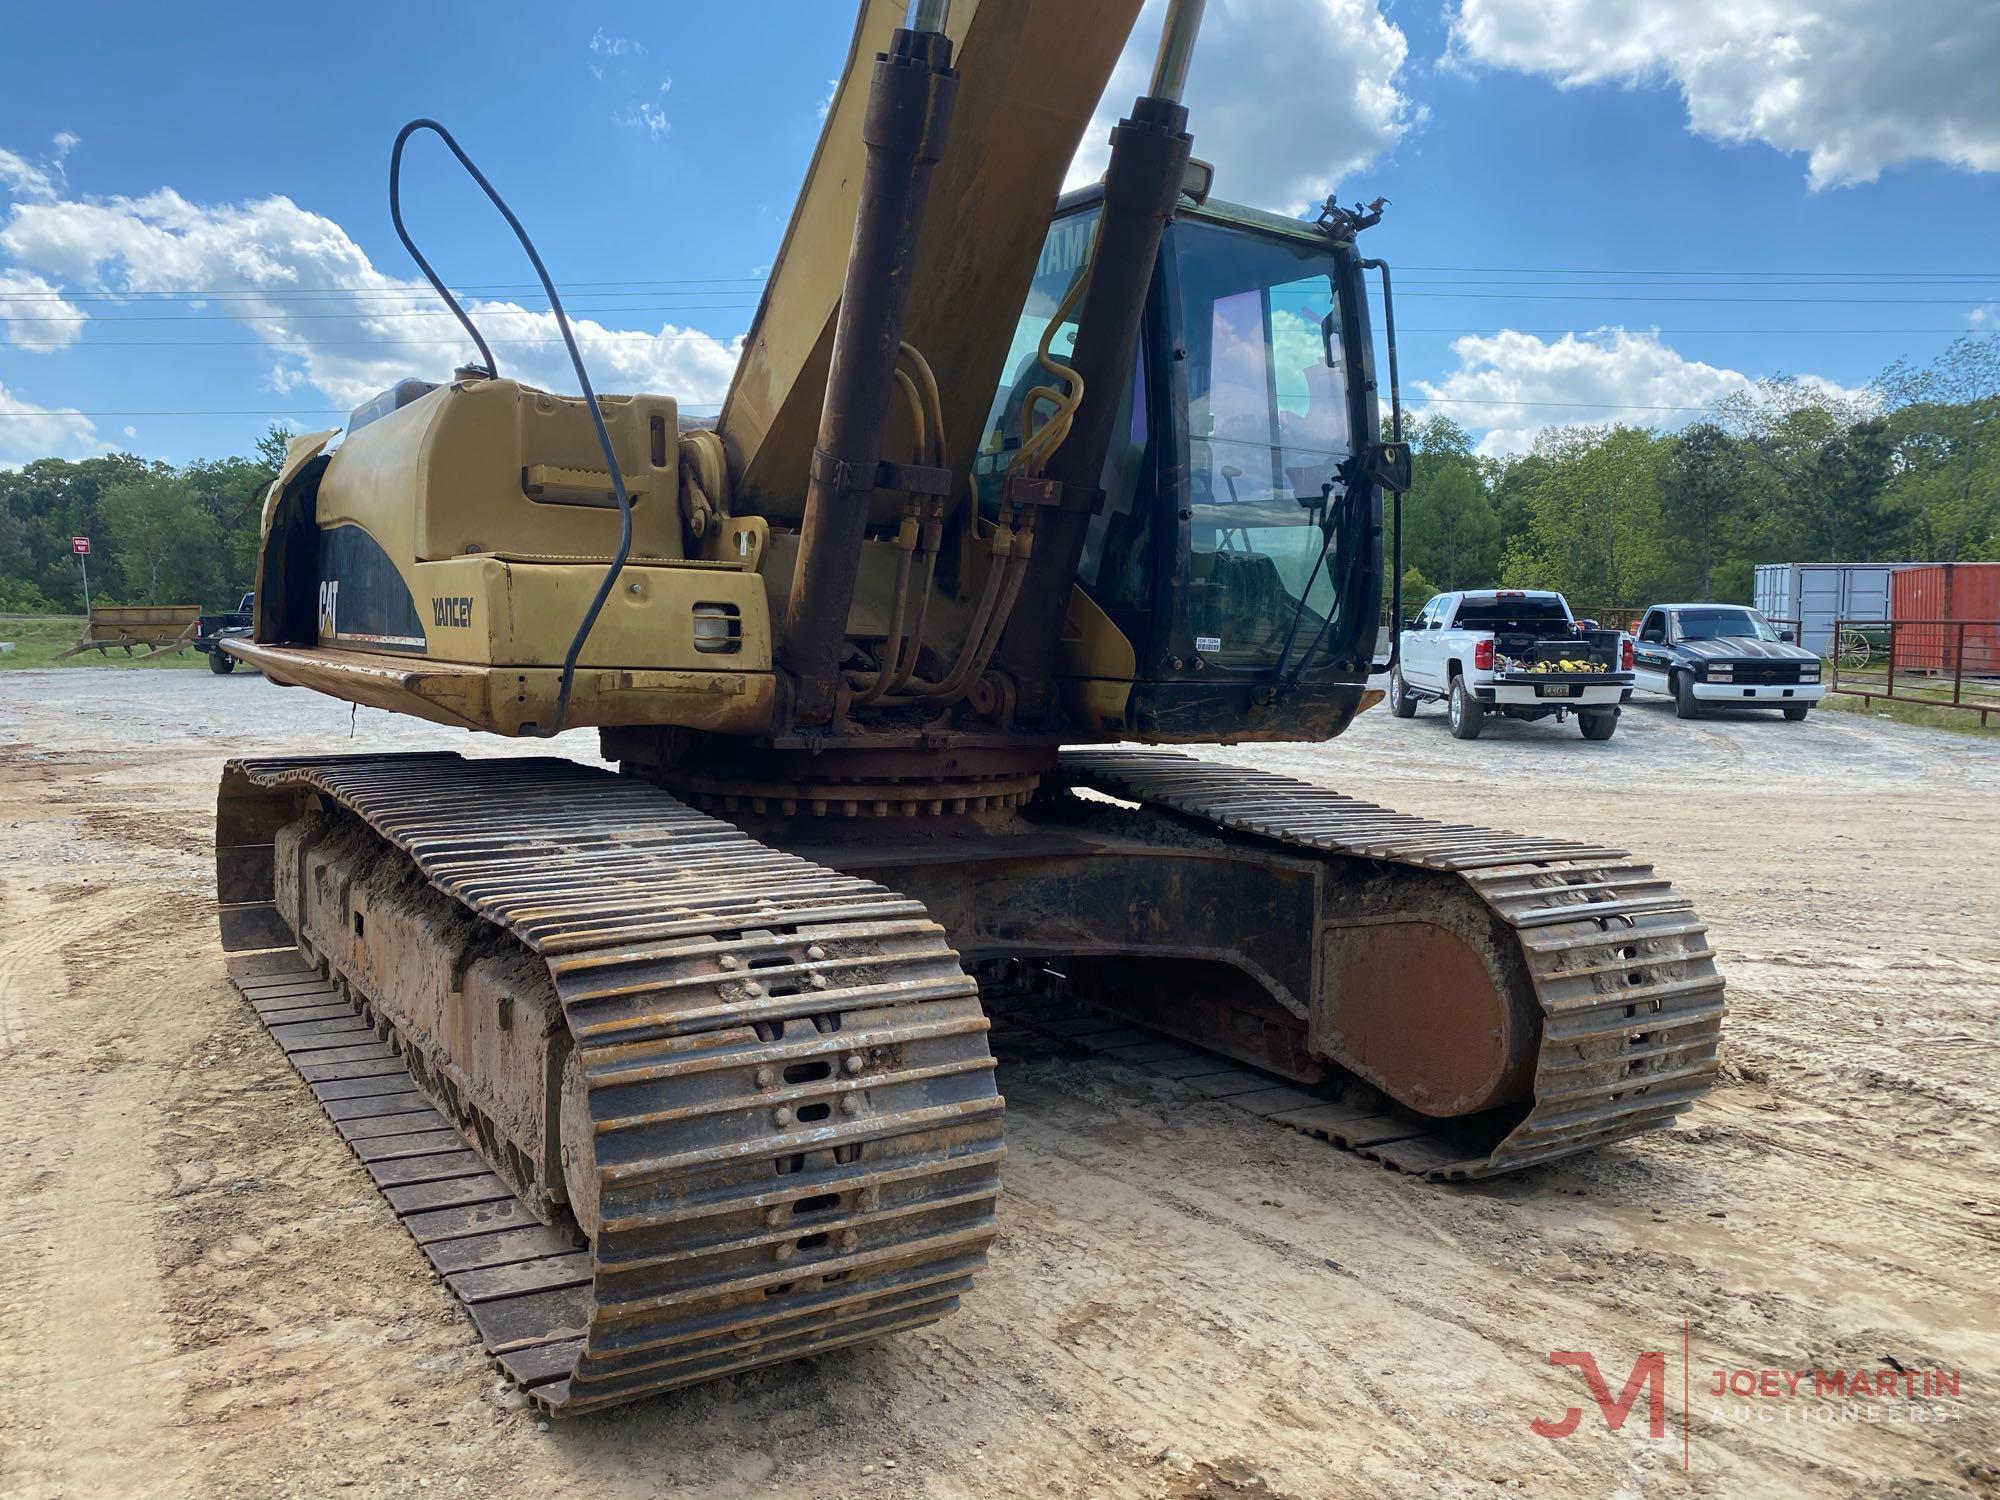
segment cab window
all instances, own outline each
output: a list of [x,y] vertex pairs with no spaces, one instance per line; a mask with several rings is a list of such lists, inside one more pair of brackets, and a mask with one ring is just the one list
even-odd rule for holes
[[[1077,576],[1095,602],[1136,639],[1140,619],[1151,606],[1154,515],[1142,479],[1151,436],[1143,393],[1147,374],[1143,342],[1122,400],[1102,479],[1106,502],[1090,523]],[[1006,469],[1023,443],[1023,415],[1030,391],[1052,383],[1037,354],[1049,322],[1089,260],[1098,214],[1094,208],[1055,221],[1046,239],[1027,298],[1016,325],[973,468],[982,518],[990,524],[997,519]],[[1073,306],[1049,340],[1050,357],[1065,361],[1074,349],[1078,314]],[[1036,415],[1047,418],[1046,404]]]
[[1662,644],[1666,642],[1665,615],[1661,610],[1653,610],[1646,615],[1639,634],[1639,639],[1644,642]]
[[1345,575],[1344,560],[1323,552],[1326,536],[1320,525],[1341,493],[1339,470],[1352,451],[1340,315],[1331,256],[1320,249],[1189,221],[1176,229],[1187,374],[1189,438],[1190,623],[1199,655],[1219,665],[1254,669],[1275,664],[1296,620],[1299,641],[1311,641],[1336,603],[1336,581]]

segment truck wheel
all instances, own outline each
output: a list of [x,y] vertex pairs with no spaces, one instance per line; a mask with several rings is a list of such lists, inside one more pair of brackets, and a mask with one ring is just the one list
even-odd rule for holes
[[1393,716],[1405,719],[1414,717],[1417,707],[1416,696],[1408,690],[1398,665],[1391,668],[1388,696],[1390,709]]
[[232,672],[236,664],[235,658],[221,651],[210,652],[208,662],[210,671],[215,674],[222,675]]
[[1700,706],[1693,693],[1693,675],[1688,672],[1676,672],[1673,678],[1676,716],[1682,719],[1693,719],[1699,716]]
[[1798,722],[1805,720],[1808,715],[1810,704],[1788,704],[1783,706],[1782,712],[1787,721]]
[[1578,714],[1578,723],[1582,735],[1586,740],[1597,741],[1609,740],[1615,732],[1619,716],[1614,712]]
[[1456,739],[1469,740],[1478,738],[1483,728],[1484,707],[1465,686],[1464,678],[1460,676],[1452,680],[1448,703],[1449,730]]

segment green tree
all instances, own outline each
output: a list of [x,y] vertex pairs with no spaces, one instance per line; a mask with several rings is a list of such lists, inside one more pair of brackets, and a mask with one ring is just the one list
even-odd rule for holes
[[1889,438],[1894,450],[1894,475],[1889,483],[1896,508],[1910,519],[1917,553],[1932,562],[1993,555],[2000,536],[2000,347],[1991,338],[1959,338],[1927,366],[1913,367],[1899,360],[1876,383],[1888,410]]
[[1405,561],[1447,590],[1488,584],[1497,576],[1500,559],[1500,529],[1466,431],[1446,416],[1434,415],[1417,426],[1412,434],[1413,480],[1403,505]]
[[1401,596],[1402,611],[1405,618],[1414,615],[1432,597],[1443,590],[1414,566],[1405,567],[1402,577]]
[[94,545],[92,577],[94,597],[117,597],[124,587],[115,559],[115,540],[102,509],[102,497],[110,488],[167,469],[129,454],[115,454],[83,460],[41,459],[0,474],[0,509],[14,524],[10,534],[0,538],[0,576],[31,584],[59,610],[76,611],[82,606],[81,576],[69,546],[72,535],[89,535]]
[[254,445],[257,463],[267,471],[271,479],[275,479],[281,469],[293,434],[283,423],[272,422]]
[[[124,453],[82,460],[43,459],[0,473],[0,597],[20,609],[76,611],[82,607],[81,577],[69,545],[72,535],[90,536],[92,597],[96,602],[171,596],[173,601],[231,605],[253,580],[263,497],[281,462],[290,433],[275,425],[256,442],[254,456],[198,460],[178,469]],[[169,515],[182,532],[157,524],[160,514]],[[177,490],[191,510],[166,497]],[[122,534],[128,524],[141,528],[136,538]]]
[[1494,459],[1482,460],[1483,477],[1499,524],[1501,548],[1503,555],[1528,534],[1530,524],[1528,498],[1550,471],[1550,463],[1545,456],[1531,452]]
[[128,597],[137,597],[148,603],[202,602],[216,597],[222,589],[220,530],[213,516],[204,508],[195,486],[173,474],[155,474],[114,487],[103,496],[103,510],[116,539],[116,557]]
[[1890,488],[1895,450],[1877,396],[1854,397],[1789,375],[1759,381],[1754,388],[1725,399],[1718,407],[1720,424],[1741,438],[1764,479],[1753,527],[1756,543],[1775,560],[1867,561],[1891,556],[1907,547],[1908,513]]
[[260,533],[262,500],[274,474],[262,461],[236,457],[215,461],[198,461],[183,468],[178,478],[205,515],[213,522],[218,540],[217,571],[224,594],[239,593],[251,587]]
[[1713,422],[1702,422],[1684,429],[1675,440],[1662,485],[1662,504],[1668,537],[1682,560],[1683,580],[1677,580],[1672,591],[1698,599],[1717,598],[1716,569],[1735,551],[1751,487],[1749,461],[1738,440]]
[[1669,567],[1659,483],[1672,440],[1638,428],[1618,426],[1553,429],[1540,435],[1534,448],[1547,470],[1527,496],[1528,528],[1508,553],[1504,581],[1516,586],[1559,589],[1575,603],[1591,608],[1634,605],[1656,596]]

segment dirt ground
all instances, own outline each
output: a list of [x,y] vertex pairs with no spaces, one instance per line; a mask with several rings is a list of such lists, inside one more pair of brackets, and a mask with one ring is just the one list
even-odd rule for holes
[[[224,753],[425,747],[517,751],[233,675],[21,671],[0,678],[0,1488],[7,1497],[124,1495],[1035,1496],[1121,1497],[1994,1495],[2000,1456],[2000,1099],[2000,745],[1848,715],[1674,720],[1665,704],[1635,706],[1613,742],[1586,745],[1571,726],[1498,725],[1475,744],[1451,741],[1435,708],[1408,724],[1374,711],[1330,747],[1220,752],[1425,814],[1613,841],[1651,855],[1707,917],[1729,986],[1725,1084],[1674,1131],[1483,1186],[1429,1187],[1104,1061],[1002,1059],[1011,1151],[993,1264],[958,1315],[930,1329],[547,1429],[497,1385],[458,1311],[225,980],[210,913],[212,788]],[[1618,1432],[1555,1351],[1592,1352],[1614,1399],[1642,1354],[1662,1354],[1663,1435],[1652,1436],[1645,1390]],[[1815,1395],[1812,1371],[1859,1370],[1871,1395]],[[1530,1430],[1572,1406],[1582,1418],[1559,1440]],[[1923,1371],[1955,1372],[1959,1393],[1924,1395]],[[1776,1394],[1714,1394],[1717,1369],[1747,1388]],[[560,743],[594,759],[590,734]]]

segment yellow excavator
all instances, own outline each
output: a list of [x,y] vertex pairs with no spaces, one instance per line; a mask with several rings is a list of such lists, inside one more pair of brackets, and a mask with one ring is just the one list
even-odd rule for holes
[[[391,218],[479,354],[447,383],[402,382],[331,432],[296,439],[265,504],[252,636],[223,646],[274,681],[489,734],[528,738],[595,726],[607,770],[552,756],[358,755],[230,762],[218,794],[218,902],[231,975],[510,1376],[548,1413],[576,1413],[927,1323],[958,1305],[994,1238],[1004,1130],[989,1038],[996,1023],[1056,1037],[1404,1171],[1446,1181],[1500,1174],[1663,1126],[1710,1085],[1723,1002],[1703,924],[1663,878],[1618,850],[1422,820],[1288,778],[1146,746],[1330,739],[1369,705],[1410,454],[1398,439],[1388,269],[1356,248],[1381,204],[1290,219],[1214,198],[1181,99],[1201,3],[1170,3],[1152,84],[1115,128],[1102,182],[1062,196],[1060,185],[1141,0],[863,0],[846,69],[718,421],[689,422],[670,395],[596,395],[547,271],[503,199],[441,126],[413,121],[391,154]],[[404,145],[427,130],[444,140],[521,237],[570,348],[580,397],[512,381],[404,229],[398,180]],[[1393,415],[1380,419],[1369,271],[1380,271]]]

